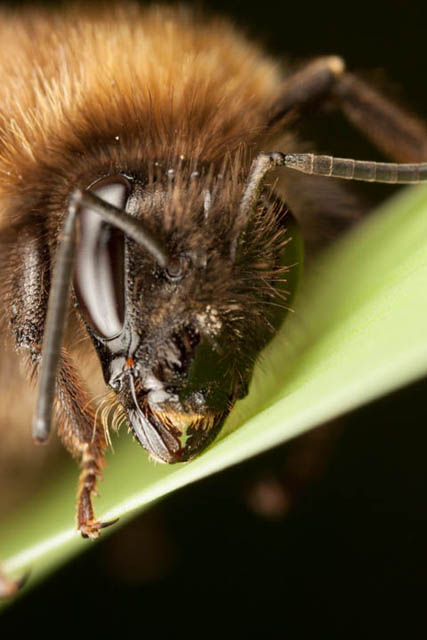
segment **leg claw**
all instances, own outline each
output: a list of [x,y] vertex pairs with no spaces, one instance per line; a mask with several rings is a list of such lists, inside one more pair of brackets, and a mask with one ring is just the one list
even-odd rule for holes
[[100,528],[103,529],[112,525],[113,525],[118,522],[120,518],[115,518],[115,519],[105,522],[100,523]]
[[118,518],[105,522],[94,521],[80,525],[79,529],[83,538],[89,538],[94,539],[98,538],[100,534],[100,530],[112,525],[118,522],[119,518]]

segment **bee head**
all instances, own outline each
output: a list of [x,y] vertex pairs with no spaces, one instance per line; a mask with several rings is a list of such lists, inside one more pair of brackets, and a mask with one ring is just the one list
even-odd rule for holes
[[79,308],[98,353],[106,382],[116,393],[125,410],[133,434],[155,459],[168,463],[188,460],[205,448],[215,437],[236,400],[246,394],[257,355],[280,325],[286,312],[286,266],[294,261],[286,252],[290,214],[272,192],[259,193],[250,218],[241,206],[245,183],[237,170],[215,175],[212,169],[198,170],[192,167],[165,170],[156,162],[157,169],[146,179],[122,175],[100,179],[89,189],[101,199],[123,210],[145,225],[166,249],[168,259],[163,266],[145,248],[106,222],[89,207],[82,207],[74,277],[74,290]]

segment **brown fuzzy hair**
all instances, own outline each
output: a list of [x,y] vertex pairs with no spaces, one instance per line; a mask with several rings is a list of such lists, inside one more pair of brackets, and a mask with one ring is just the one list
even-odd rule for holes
[[72,6],[56,11],[29,9],[17,16],[6,14],[0,22],[2,95],[0,107],[0,202],[3,211],[13,206],[15,217],[24,210],[37,209],[48,202],[55,209],[74,186],[86,186],[99,175],[134,169],[147,159],[186,156],[208,163],[217,162],[240,147],[253,150],[265,127],[269,109],[278,95],[282,80],[278,67],[224,20],[207,21],[185,8],[142,8],[135,4],[120,3],[103,11]]
[[[65,216],[67,198],[76,187],[85,188],[101,177],[122,173],[148,177],[156,188],[155,166],[161,165],[160,171],[173,167],[177,174],[169,204],[163,211],[157,226],[190,246],[197,246],[204,232],[214,252],[212,264],[222,260],[215,247],[217,234],[232,237],[233,221],[251,161],[263,141],[270,109],[277,99],[283,80],[278,66],[224,19],[209,19],[188,8],[146,7],[124,2],[103,7],[100,3],[87,9],[77,2],[55,10],[32,6],[15,13],[2,10],[0,21],[2,96],[0,104],[0,230],[2,234],[2,301],[13,309],[16,292],[26,277],[22,251],[15,248],[15,234],[37,234],[48,247],[49,258],[40,266],[45,298],[49,289],[49,274],[59,231]],[[248,289],[245,284],[232,290],[218,270],[212,269],[211,290],[221,309],[230,308],[237,298],[240,302],[234,315],[240,319]],[[260,287],[268,299],[264,249],[275,231],[265,226],[266,235],[261,228],[252,230],[252,251],[247,252]],[[65,343],[75,353],[82,344],[87,356],[88,336],[74,313]],[[206,189],[217,192],[210,215],[210,228],[199,227],[194,212],[199,212]],[[201,172],[192,191],[183,187],[194,169]],[[264,310],[254,303],[253,320],[255,324]],[[242,281],[251,280],[244,264],[240,270]],[[91,371],[96,368],[94,358],[88,360]],[[215,186],[221,185],[220,171],[226,174],[219,191]],[[101,391],[101,384],[92,385],[92,390]],[[239,333],[239,321],[231,325]],[[206,283],[202,297],[206,298],[208,287]]]
[[[231,264],[230,247],[247,223],[237,215],[250,164],[259,151],[293,151],[296,143],[293,135],[269,124],[271,110],[282,91],[286,79],[281,68],[225,19],[208,19],[190,8],[149,7],[123,2],[86,8],[76,3],[55,10],[30,7],[16,14],[3,11],[0,20],[2,96],[0,104],[0,229],[3,245],[3,297],[12,309],[15,292],[25,280],[25,264],[14,244],[14,235],[29,233],[46,246],[47,257],[40,276],[46,289],[40,294],[47,299],[51,266],[68,199],[75,188],[85,189],[103,176],[132,175],[152,188],[153,207],[139,213],[151,221],[157,233],[177,249],[196,251],[203,242],[212,267],[203,282],[193,280],[177,299],[175,317],[189,318],[196,313],[207,322],[204,310],[213,304],[230,331],[230,341],[235,343],[235,353],[252,363],[265,340],[258,335],[258,324],[264,322],[271,334],[273,326],[266,311],[275,304],[284,307],[283,295],[274,286],[285,272],[276,259],[286,243],[285,230],[277,227],[274,200],[266,208],[260,207],[244,237],[244,255]],[[155,295],[152,302],[152,328],[163,322],[169,300]],[[65,345],[88,340],[75,313]],[[207,222],[200,216],[207,190],[213,198]],[[136,276],[134,298],[149,300],[148,289],[141,297]],[[169,170],[176,176],[170,189],[166,180]],[[245,354],[248,340],[253,342],[250,357]],[[191,176],[196,173],[200,177],[191,185]],[[166,207],[160,201],[168,193]]]

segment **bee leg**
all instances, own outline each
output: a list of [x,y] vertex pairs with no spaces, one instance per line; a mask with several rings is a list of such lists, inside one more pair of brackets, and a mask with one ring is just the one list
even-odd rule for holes
[[113,523],[103,523],[97,520],[95,516],[92,501],[92,497],[97,494],[97,486],[98,478],[102,477],[101,470],[105,463],[104,456],[107,446],[103,428],[96,421],[94,413],[85,391],[69,356],[62,350],[60,367],[57,378],[57,400],[58,432],[64,445],[76,459],[80,459],[81,469],[77,497],[77,526],[83,537],[98,538],[101,529]]
[[[96,520],[92,504],[92,496],[96,494],[97,482],[104,464],[104,455],[107,445],[102,427],[96,424],[94,412],[90,405],[89,398],[67,353],[63,348],[56,379],[57,392],[55,405],[59,434],[65,446],[76,459],[80,460],[82,470],[80,475],[77,502],[77,526],[84,536],[96,538],[104,524]],[[15,267],[8,277],[11,303],[10,326],[17,350],[22,354],[28,356],[25,360],[25,371],[30,371],[32,380],[38,376],[41,359],[41,346],[46,318],[47,294],[49,287],[49,253],[42,241],[43,234],[40,229],[22,229],[14,243],[16,255]]]
[[427,129],[424,123],[413,115],[409,115],[405,110],[385,97],[358,77],[349,73],[343,73],[337,80],[332,92],[338,105],[351,123],[355,126],[383,152],[396,161],[410,163],[427,161]]
[[416,163],[427,161],[427,128],[423,122],[403,109],[360,78],[345,71],[344,61],[336,55],[317,59],[290,77],[284,85],[281,95],[275,104],[270,115],[270,125],[274,125],[292,113],[301,115],[314,107],[329,102],[339,108],[351,123],[356,127],[374,144],[388,156],[398,162]]
[[330,96],[338,77],[344,72],[345,64],[339,56],[326,56],[315,59],[304,66],[286,79],[281,90],[279,97],[273,105],[269,114],[269,127],[279,124],[289,116],[299,116],[321,104]]

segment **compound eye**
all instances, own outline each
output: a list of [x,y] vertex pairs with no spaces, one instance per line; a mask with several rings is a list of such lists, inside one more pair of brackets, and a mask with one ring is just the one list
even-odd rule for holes
[[[84,207],[80,211],[79,224],[80,230],[76,254],[74,274],[74,289],[82,313],[86,321],[97,334],[106,339],[113,338],[121,332],[124,322],[124,233],[104,222],[100,216],[92,210]],[[107,202],[121,209],[125,208],[130,191],[130,183],[123,176],[114,176],[99,180],[90,187],[90,191]]]

